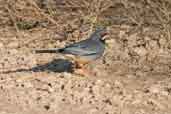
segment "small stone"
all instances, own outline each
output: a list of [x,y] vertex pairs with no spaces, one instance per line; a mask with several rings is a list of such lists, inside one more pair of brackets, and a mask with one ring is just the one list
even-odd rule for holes
[[15,48],[19,47],[19,43],[14,41],[12,43],[11,41],[8,45],[9,48]]
[[159,42],[161,46],[167,45],[166,44],[166,39],[162,38],[158,40],[160,41]]
[[145,48],[141,47],[138,47],[133,50],[140,56],[145,56],[147,54],[147,50]]
[[108,88],[112,87],[111,86],[108,82],[105,86]]
[[156,85],[152,86],[149,88],[149,90],[152,94],[153,93],[160,93],[160,87]]
[[28,82],[26,84],[25,82],[25,87],[28,88],[29,88],[33,87],[32,83]]
[[168,96],[169,94],[169,92],[167,91],[161,91],[161,94],[165,96]]
[[71,77],[73,75],[70,73],[64,72],[63,75],[67,77]]
[[18,52],[18,50],[16,49],[13,49],[9,50],[9,53],[12,54],[17,54]]
[[48,88],[48,91],[52,93],[53,91],[54,93],[54,89],[52,88]]
[[98,80],[97,79],[96,84],[100,85],[104,83],[103,82],[102,80]]
[[0,48],[3,48],[4,46],[4,44],[2,43],[0,43]]
[[153,40],[151,40],[150,43],[150,47],[153,49],[157,49],[158,47],[157,41]]

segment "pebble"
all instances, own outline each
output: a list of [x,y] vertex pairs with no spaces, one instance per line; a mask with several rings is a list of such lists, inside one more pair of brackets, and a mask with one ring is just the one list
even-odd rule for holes
[[9,50],[9,53],[12,54],[17,54],[18,52],[18,50],[16,49],[13,49]]
[[137,47],[139,48],[135,48],[134,51],[140,56],[145,56],[147,54],[147,50],[146,49],[142,47]]
[[15,48],[19,47],[19,43],[14,41],[12,43],[11,41],[8,45],[9,48]]
[[33,86],[33,84],[29,82],[28,82],[26,83],[25,84],[26,88],[32,88]]
[[159,85],[154,85],[150,87],[149,90],[151,93],[160,93],[160,89]]
[[161,46],[165,46],[167,42],[164,38],[160,38],[162,39],[159,39],[159,42]]
[[2,43],[0,43],[0,48],[4,48],[4,44]]

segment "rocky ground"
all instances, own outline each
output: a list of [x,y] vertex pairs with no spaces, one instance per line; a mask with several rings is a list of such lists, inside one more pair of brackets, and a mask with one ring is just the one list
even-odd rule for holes
[[[78,0],[7,0],[8,1],[0,0],[0,89],[0,114],[87,114],[171,114],[171,54],[170,11],[169,0],[160,1],[146,0],[106,0],[106,3],[102,0],[96,0],[85,2]],[[87,69],[91,70],[93,74],[86,74],[83,76],[71,73],[72,67],[72,63],[59,54],[35,54],[34,49],[47,48],[62,47],[66,44],[72,43],[85,38],[90,34],[92,25],[96,26],[100,25],[108,27],[110,41],[109,41],[104,54],[100,59],[87,65]],[[100,10],[102,10],[98,19],[96,17]],[[98,5],[101,1],[102,6]]]
[[[34,39],[45,39],[47,35],[47,30],[37,32],[21,32],[22,37],[17,38],[14,34],[15,32],[9,28],[0,28],[1,35],[0,40],[1,40],[0,47],[0,67],[1,71],[0,78],[0,114],[35,114],[39,113],[46,114],[50,113],[53,114],[171,114],[171,91],[170,64],[171,60],[169,51],[165,47],[166,40],[154,29],[150,31],[150,28],[146,28],[144,31],[146,35],[139,36],[135,33],[129,36],[128,33],[132,28],[128,26],[114,26],[109,29],[111,39],[103,57],[95,62],[88,65],[87,67],[91,69],[97,75],[89,75],[81,76],[73,74],[69,72],[63,72],[61,71],[63,63],[58,62],[64,60],[63,56],[50,54],[35,54],[33,50],[42,46],[44,41],[34,40],[28,41],[30,36]],[[54,47],[62,47],[66,42],[53,41]],[[30,44],[23,46],[21,45],[26,42]],[[66,64],[68,69],[70,64]]]

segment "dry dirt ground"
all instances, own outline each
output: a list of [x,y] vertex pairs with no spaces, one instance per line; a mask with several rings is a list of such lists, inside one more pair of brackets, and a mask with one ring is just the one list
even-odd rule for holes
[[[16,38],[14,34],[16,31],[8,27],[0,29],[1,38],[0,51],[0,67],[1,71],[0,78],[0,114],[35,114],[39,113],[44,114],[116,114],[171,114],[171,88],[170,65],[171,59],[169,51],[164,47],[166,42],[164,38],[154,29],[146,28],[142,31],[146,32],[146,36],[138,36],[136,32],[129,36],[128,33],[132,28],[128,26],[114,26],[109,29],[111,39],[103,57],[99,60],[87,66],[89,68],[97,75],[86,75],[84,77],[65,72],[61,72],[62,67],[57,68],[65,64],[59,62],[57,58],[63,59],[63,56],[50,54],[36,54],[32,51],[37,48],[41,47],[41,43],[47,41],[39,41],[35,40],[29,41],[30,36],[34,39],[46,39],[48,34],[50,34],[47,29],[40,31],[40,30],[33,32],[19,32],[22,34],[22,38]],[[65,45],[65,41],[60,42],[55,40],[53,46],[59,47]],[[23,42],[29,42],[27,46],[22,46]],[[71,65],[67,63],[65,67]]]
[[[0,19],[0,114],[171,114],[171,45],[169,37],[170,31],[166,28],[169,28],[170,18],[169,16],[161,16],[157,15],[162,22],[169,22],[162,25],[164,28],[158,26],[157,18],[153,18],[154,13],[158,14],[162,13],[158,11],[159,7],[163,11],[167,10],[157,6],[161,1],[156,2],[152,0],[147,0],[148,4],[142,0],[140,2],[140,4],[135,0],[119,0],[117,4],[109,7],[102,17],[106,17],[115,22],[109,22],[110,26],[108,28],[110,40],[103,57],[98,60],[91,63],[86,67],[94,73],[82,76],[70,73],[71,63],[65,59],[62,55],[56,54],[35,54],[34,49],[47,48],[62,47],[67,44],[86,38],[90,32],[87,28],[90,26],[83,22],[86,21],[91,21],[91,16],[89,15],[82,20],[80,14],[80,25],[77,17],[74,12],[78,13],[76,8],[82,8],[76,6],[71,11],[70,7],[58,0],[57,1],[64,6],[58,7],[57,18],[55,18],[58,26],[54,25],[53,20],[43,13],[39,14],[37,11],[34,15],[35,8],[31,5],[26,4],[25,0],[6,0],[9,1],[5,11],[4,8],[4,3],[0,3],[0,9],[2,9]],[[28,19],[41,21],[37,25],[30,27],[24,20]],[[136,10],[140,12],[133,18],[128,14],[133,12]],[[150,7],[157,9],[157,13],[155,10],[151,13]],[[120,18],[125,15],[129,18]],[[42,11],[38,8],[35,10],[40,12]],[[122,10],[126,7],[128,10]],[[15,12],[13,16],[11,11]],[[15,9],[11,9],[13,5]],[[170,14],[164,12],[165,15]],[[43,15],[44,19],[39,15]],[[165,0],[169,3],[171,1]],[[48,24],[45,22],[50,21]],[[132,7],[129,9],[129,5]],[[86,11],[83,6],[83,10]],[[137,4],[131,3],[136,2]],[[43,10],[44,6],[41,7]],[[169,4],[161,4],[165,5]]]

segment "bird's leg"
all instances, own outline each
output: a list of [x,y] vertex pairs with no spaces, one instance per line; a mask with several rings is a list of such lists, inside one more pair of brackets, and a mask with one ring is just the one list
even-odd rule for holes
[[76,62],[76,68],[78,69],[82,69],[84,66],[85,65],[78,62]]
[[85,64],[81,64],[78,62],[76,62],[74,73],[80,75],[84,76],[88,74],[89,75],[93,74],[91,73],[93,72],[91,72],[87,69],[85,68]]
[[85,73],[84,68],[83,69],[83,64],[78,63],[80,62],[75,61],[75,65],[74,74],[83,75],[84,77]]

